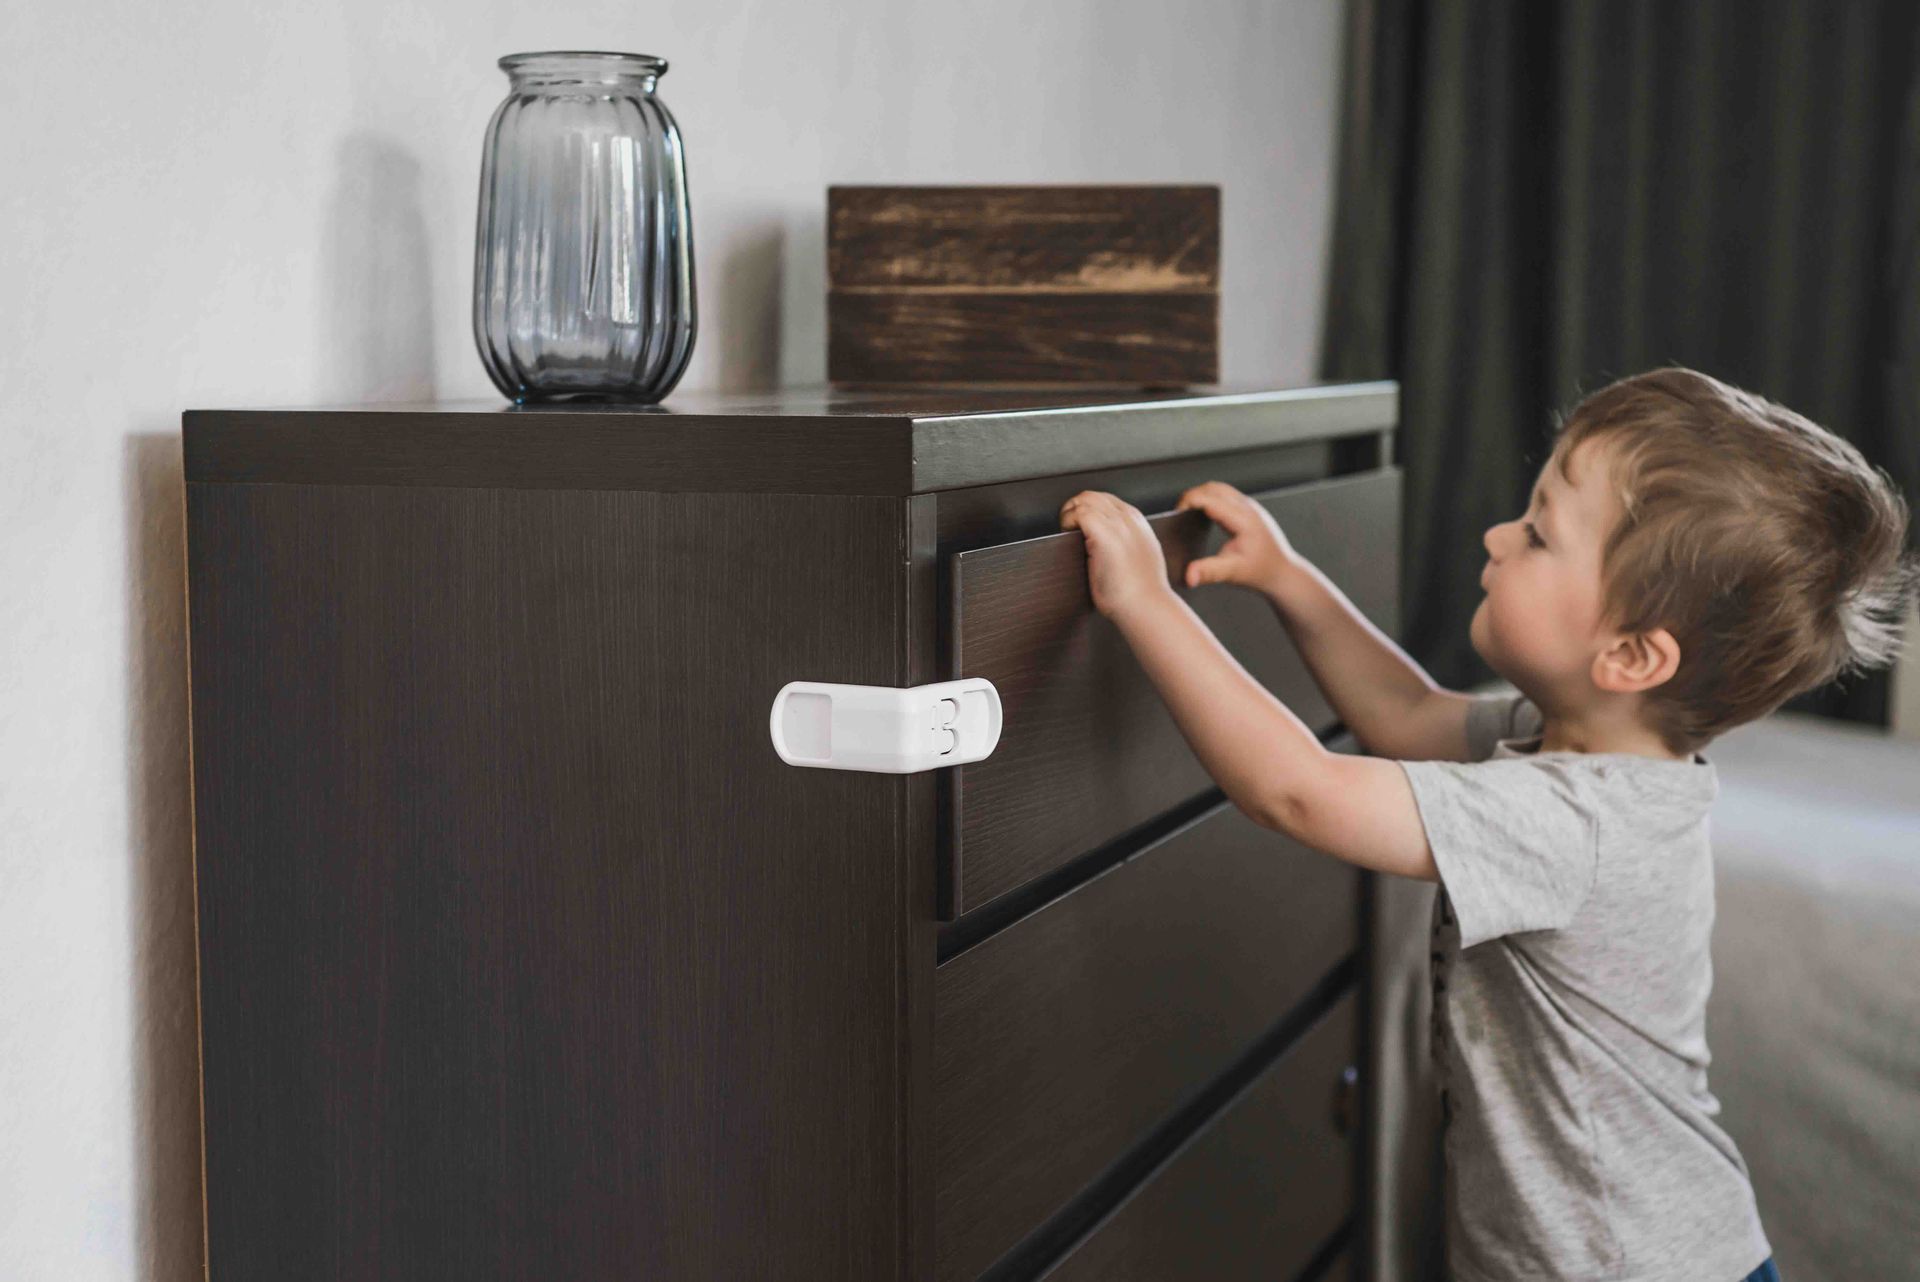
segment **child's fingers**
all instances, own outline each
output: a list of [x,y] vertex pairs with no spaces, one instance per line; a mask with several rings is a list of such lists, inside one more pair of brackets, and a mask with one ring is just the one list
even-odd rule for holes
[[1061,524],[1063,529],[1078,528],[1085,532],[1089,523],[1103,522],[1109,519],[1123,519],[1130,506],[1116,496],[1099,491],[1084,491],[1069,498],[1063,505],[1061,511]]
[[1192,506],[1218,505],[1245,498],[1242,492],[1230,484],[1219,481],[1208,481],[1192,487],[1183,493],[1178,505],[1182,509]]
[[1190,488],[1181,494],[1176,506],[1178,510],[1186,510],[1194,508],[1205,509],[1208,492],[1215,483],[1208,482]]
[[1245,496],[1232,486],[1217,481],[1204,483],[1188,490],[1180,497],[1178,510],[1199,509],[1212,520],[1231,532],[1238,533],[1247,519]]
[[1086,539],[1089,553],[1103,540],[1112,514],[1096,501],[1083,501],[1069,500],[1068,504],[1062,508],[1061,525],[1062,530],[1079,530]]
[[1185,577],[1188,586],[1199,586],[1211,583],[1240,583],[1239,558],[1224,551],[1210,556],[1197,558],[1188,564]]

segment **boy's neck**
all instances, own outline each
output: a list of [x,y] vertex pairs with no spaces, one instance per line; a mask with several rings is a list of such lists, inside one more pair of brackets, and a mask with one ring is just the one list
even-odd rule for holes
[[1613,753],[1641,756],[1662,760],[1684,762],[1692,760],[1692,754],[1674,754],[1659,735],[1634,721],[1593,715],[1582,717],[1576,715],[1547,713],[1543,709],[1543,727],[1539,752]]

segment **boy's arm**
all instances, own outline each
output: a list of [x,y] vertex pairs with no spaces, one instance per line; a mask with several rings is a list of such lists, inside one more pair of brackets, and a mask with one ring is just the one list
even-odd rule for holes
[[1262,592],[1274,606],[1286,631],[1342,721],[1369,751],[1403,760],[1466,760],[1466,710],[1472,698],[1439,688],[1419,665],[1373,625],[1323,573],[1295,551],[1269,511],[1228,484],[1208,481],[1184,493],[1179,507],[1200,509],[1230,534],[1229,542],[1217,553],[1188,565],[1186,584],[1231,583]]
[[1416,661],[1369,621],[1316,565],[1296,555],[1265,589],[1280,621],[1337,714],[1366,750],[1382,756],[1407,760],[1469,760],[1465,716],[1473,697],[1439,687]]
[[1171,588],[1141,595],[1111,615],[1171,711],[1184,736],[1231,801],[1257,822],[1360,867],[1427,880],[1439,877],[1413,794],[1403,770],[1393,761],[1328,752],[1301,720],[1250,675]]

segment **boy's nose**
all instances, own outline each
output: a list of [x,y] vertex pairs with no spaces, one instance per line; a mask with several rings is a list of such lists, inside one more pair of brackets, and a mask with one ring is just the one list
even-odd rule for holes
[[1483,543],[1490,557],[1497,559],[1496,534],[1503,527],[1496,525],[1487,530],[1483,536]]

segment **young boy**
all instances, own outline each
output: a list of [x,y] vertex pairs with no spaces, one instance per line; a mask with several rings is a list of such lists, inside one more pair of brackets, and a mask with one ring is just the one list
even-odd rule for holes
[[1520,694],[1473,697],[1441,689],[1289,544],[1266,511],[1226,484],[1206,483],[1182,496],[1232,535],[1220,552],[1190,565],[1187,584],[1231,583],[1265,592],[1342,720],[1374,758],[1333,754],[1237,664],[1169,585],[1162,553],[1140,512],[1108,493],[1081,492],[1062,507],[1062,526],[1084,531],[1094,604],[1121,629],[1201,761],[1240,810],[1306,844],[1366,868],[1440,882],[1434,921],[1435,1058],[1446,1130],[1448,1263],[1457,1282],[1520,1278],[1704,1282],[1776,1277],[1741,1154],[1714,1120],[1704,1029],[1714,899],[1706,814],[1717,790],[1715,768],[1699,751],[1718,735],[1845,671],[1890,662],[1920,565],[1903,552],[1907,510],[1897,491],[1848,444],[1781,406],[1686,369],[1659,369],[1590,394],[1563,424],[1523,516],[1487,530],[1482,600],[1469,628],[1475,651]]

